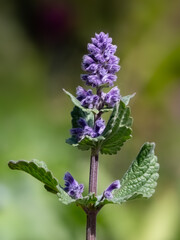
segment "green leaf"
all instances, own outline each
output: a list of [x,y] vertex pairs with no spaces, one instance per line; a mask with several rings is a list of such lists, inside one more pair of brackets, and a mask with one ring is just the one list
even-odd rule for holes
[[[73,109],[72,113],[71,111],[72,122],[72,126],[73,128],[77,128],[79,127],[78,122],[79,119],[82,118],[87,122],[88,126],[93,127],[94,121],[94,114],[91,112],[85,112],[80,108],[76,106]],[[72,136],[72,137],[66,140],[66,144],[67,143],[73,146],[77,147],[82,150],[87,150],[91,147],[95,146],[97,139],[92,138],[88,136],[86,136],[82,139],[79,142],[76,137]]]
[[121,97],[121,101],[122,101],[126,104],[124,105],[128,105],[131,98],[133,98],[136,94],[137,93],[133,93],[133,94]]
[[59,185],[58,181],[53,175],[44,162],[36,160],[33,160],[29,162],[24,160],[21,160],[17,161],[9,161],[8,165],[11,169],[16,170],[20,170],[25,172],[31,175],[40,181],[45,184],[44,186],[47,191],[57,194],[59,198],[64,204],[68,204],[75,201],[63,190],[63,188]]
[[102,154],[115,154],[120,150],[124,143],[126,141],[131,138],[132,129],[130,128],[132,124],[132,119],[130,116],[130,108],[126,106],[124,102],[120,101],[120,102],[116,104],[111,115],[106,127],[103,133],[102,132],[102,137],[104,137],[104,139],[100,144],[100,150]]
[[93,127],[94,121],[94,114],[91,112],[85,112],[80,108],[76,106],[73,109],[72,113],[71,111],[72,122],[72,126],[73,128],[77,128],[79,127],[78,122],[79,119],[82,118],[87,122],[88,126]]
[[57,195],[59,200],[60,201],[64,204],[69,205],[67,204],[74,203],[76,200],[70,197],[63,189],[59,184],[57,187],[58,191]]
[[[84,136],[79,142],[76,137],[72,136],[72,137],[66,140],[66,144],[67,143],[73,146],[77,147],[81,150],[88,150],[91,148],[97,148],[99,142],[103,140],[105,138],[101,136],[100,136],[96,138],[92,138],[89,136]],[[86,113],[88,112],[85,112],[81,109],[76,106],[73,109],[72,113],[71,111],[72,121],[72,126],[73,128],[77,128],[79,127],[78,122],[79,119],[82,118],[87,122],[88,126],[93,127],[94,121],[94,115],[92,112]]]
[[139,197],[150,198],[155,191],[155,188],[157,184],[157,180],[159,176],[158,172],[159,168],[159,164],[157,162],[157,158],[154,154],[155,143],[150,143],[146,142],[142,147],[138,155],[128,170],[123,177],[121,181],[121,188],[117,190],[115,190],[113,195],[113,199],[110,200],[114,202],[115,203],[122,203],[128,200],[134,199]]
[[[121,148],[125,141],[131,138],[131,133],[132,131],[130,127],[132,123],[132,119],[130,116],[130,108],[125,106],[129,101],[135,94],[131,94],[122,98],[123,100],[114,107],[114,109],[110,108],[105,108],[100,111],[103,112],[113,111],[111,115],[110,119],[102,135],[96,138],[92,138],[88,136],[83,137],[80,141],[74,136],[66,140],[66,144],[67,143],[73,146],[77,147],[82,150],[88,150],[91,148],[100,149],[101,153],[108,154],[116,154]],[[94,121],[94,113],[98,113],[98,111],[94,111],[93,109],[89,109],[83,108],[78,100],[71,94],[65,90],[63,91],[69,95],[76,106],[73,109],[71,113],[72,119],[72,128],[79,128],[78,121],[81,118],[85,119],[87,123],[90,127],[93,127]]]
[[88,150],[92,148],[93,149],[97,149],[99,144],[103,139],[104,141],[104,137],[100,136],[96,138],[93,138],[89,136],[84,136],[86,137],[83,137],[78,143],[76,138],[72,137],[66,140],[67,143],[75,147],[77,147],[81,150],[86,151],[84,150]]
[[52,174],[48,169],[45,163],[37,160],[33,160],[29,162],[24,160],[20,160],[16,162],[14,161],[10,161],[8,164],[9,167],[14,170],[20,170],[24,171],[28,173],[37,179],[45,184],[46,190],[47,188],[49,192],[50,191],[57,193],[58,191],[57,187],[56,186],[58,185],[58,181]]
[[[125,141],[131,138],[132,129],[130,127],[132,124],[132,119],[130,116],[130,108],[126,106],[124,102],[120,101],[114,108],[106,127],[102,135],[96,138],[91,138],[90,136],[86,136],[79,141],[74,137],[69,138],[66,142],[82,150],[89,150],[90,148],[99,149],[100,149],[101,153],[108,154],[116,154],[121,148]],[[77,122],[80,117],[82,117],[87,121],[89,126],[93,126],[94,119],[94,115],[91,113],[86,113],[77,107],[75,107],[72,112],[71,114],[72,118],[72,123],[73,127],[78,127],[78,126]]]
[[81,150],[88,150],[92,148],[93,149],[97,149],[100,142],[102,142],[105,138],[102,136],[100,136],[96,138],[91,138],[90,136],[86,136],[78,142],[77,147]]
[[96,109],[91,109],[85,108],[83,107],[78,99],[70,93],[64,89],[62,90],[70,97],[72,101],[75,105],[76,106],[83,110],[85,112],[89,112],[87,113],[93,112],[97,114],[98,114],[99,111]]

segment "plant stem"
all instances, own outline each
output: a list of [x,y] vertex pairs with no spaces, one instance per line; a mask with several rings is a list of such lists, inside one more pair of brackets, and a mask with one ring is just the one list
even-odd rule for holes
[[95,193],[96,196],[97,193],[97,188],[98,168],[99,163],[98,160],[98,153],[94,153],[94,152],[92,149],[91,156],[90,168],[89,183],[89,193]]
[[95,211],[89,211],[87,214],[87,219],[86,234],[86,240],[96,240],[96,220],[97,212]]
[[[97,193],[97,188],[98,170],[98,164],[99,166],[98,159],[98,153],[92,150],[91,155],[90,167],[89,184],[89,193],[95,193],[95,196]],[[96,240],[96,218],[98,210],[92,207],[92,208],[87,210],[86,212],[87,216],[86,236],[86,240]]]

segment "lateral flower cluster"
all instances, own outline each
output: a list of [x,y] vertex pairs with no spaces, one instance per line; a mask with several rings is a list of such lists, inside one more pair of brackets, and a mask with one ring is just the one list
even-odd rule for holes
[[82,197],[82,193],[84,190],[84,185],[82,184],[78,184],[78,183],[72,176],[68,171],[64,176],[65,186],[64,190],[68,193],[68,195],[75,199],[83,198]]
[[112,190],[119,189],[121,186],[120,182],[121,181],[117,180],[115,181],[109,185],[109,186],[103,193],[103,197],[107,198],[108,199],[112,199],[113,197],[112,192],[114,191]]
[[77,136],[76,137],[77,140],[81,140],[83,137],[87,135],[93,138],[100,136],[105,128],[105,123],[103,119],[101,118],[100,118],[96,120],[93,128],[89,126],[85,120],[86,119],[80,118],[78,121],[79,128],[72,128],[70,131],[73,136]]
[[87,86],[90,86],[96,90],[96,94],[94,94],[92,89],[87,90],[79,85],[76,90],[76,96],[79,101],[84,108],[93,109],[97,109],[99,112],[98,116],[95,117],[94,126],[89,126],[85,119],[81,118],[77,121],[78,127],[76,128],[72,128],[70,131],[72,136],[77,139],[77,141],[81,140],[84,136],[89,136],[93,138],[100,136],[105,128],[105,121],[101,118],[102,112],[100,111],[104,108],[113,108],[118,101],[120,101],[120,91],[117,86],[113,87],[110,91],[106,93],[102,91],[103,88],[108,87],[112,87],[117,78],[116,74],[120,69],[119,62],[119,58],[114,55],[118,46],[112,44],[112,38],[110,38],[108,34],[102,32],[94,35],[96,36],[90,40],[93,41],[87,45],[88,52],[89,53],[83,56],[82,65],[82,69],[87,73],[81,75],[81,79],[84,81]]
[[[64,176],[65,186],[63,189],[64,189],[64,191],[68,193],[68,195],[74,199],[78,199],[82,198],[82,194],[84,190],[84,186],[83,184],[79,184],[73,177],[69,172],[66,172]],[[109,187],[103,192],[102,197],[103,198],[105,198],[109,200],[112,199],[113,196],[112,193],[115,189],[119,189],[121,185],[119,180],[117,180],[115,181],[109,185]]]

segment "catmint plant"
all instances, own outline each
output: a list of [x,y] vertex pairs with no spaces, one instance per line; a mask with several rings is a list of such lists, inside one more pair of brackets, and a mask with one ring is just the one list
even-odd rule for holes
[[[130,115],[129,101],[135,94],[122,96],[118,87],[114,86],[117,79],[117,73],[120,69],[119,63],[119,59],[115,54],[117,46],[112,44],[112,38],[107,34],[102,32],[96,35],[87,46],[88,53],[82,57],[82,70],[85,72],[80,76],[85,86],[78,86],[76,90],[76,97],[65,90],[63,91],[69,95],[74,105],[75,105],[71,113],[72,121],[72,127],[70,131],[70,138],[65,141],[81,150],[90,150],[89,192],[87,196],[83,196],[84,184],[80,183],[67,171],[64,176],[64,185],[58,181],[48,169],[45,163],[37,160],[27,161],[21,160],[16,162],[11,160],[8,166],[12,169],[23,170],[44,183],[45,189],[50,192],[56,194],[60,201],[65,204],[69,204],[74,203],[82,208],[87,216],[86,240],[96,240],[96,218],[99,211],[107,204],[121,204],[132,199],[142,197],[147,198],[151,197],[157,184],[159,165],[157,162],[157,158],[154,154],[155,143],[145,142],[137,156],[127,171],[121,179],[113,181],[102,193],[98,194],[97,189],[99,157],[100,154],[116,154],[122,147],[125,142],[132,137],[132,118]],[[108,112],[110,113],[109,121],[105,122],[102,116]]]

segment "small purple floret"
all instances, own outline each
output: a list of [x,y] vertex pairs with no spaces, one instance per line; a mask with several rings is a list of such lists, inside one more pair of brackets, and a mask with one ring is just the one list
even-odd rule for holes
[[119,189],[121,185],[120,186],[120,182],[121,181],[117,180],[112,183],[111,184],[103,193],[103,196],[108,199],[112,199],[113,198],[112,191],[116,189]]
[[95,131],[97,136],[101,135],[105,128],[105,123],[103,119],[102,118],[98,118],[100,119],[96,120],[95,125]]
[[120,92],[117,86],[113,88],[106,94],[104,101],[105,103],[108,107],[114,107],[116,103],[120,100]]
[[72,176],[69,172],[66,172],[64,177],[65,183],[65,187],[64,189],[72,198],[77,199],[82,198],[82,194],[84,189],[84,185],[82,184],[78,184],[78,183]]
[[77,138],[77,140],[80,140],[82,138],[83,134],[83,129],[81,128],[72,128],[70,131],[71,135]]
[[99,103],[99,96],[95,95],[94,96],[91,89],[87,90],[86,90],[83,88],[79,86],[78,88],[77,86],[76,92],[77,98],[81,103],[82,106],[90,109],[95,108],[97,108]]
[[110,38],[108,34],[102,32],[98,34],[95,34],[95,37],[91,39],[93,43],[89,43],[87,47],[89,53],[88,54],[83,56],[82,67],[83,70],[87,72],[87,74],[83,74],[82,73],[81,78],[87,83],[85,84],[93,87],[107,86],[112,86],[114,85],[114,81],[116,81],[117,77],[115,74],[120,70],[119,62],[119,58],[114,55],[116,51],[117,47],[117,46],[112,44],[112,38]]
[[92,138],[96,137],[96,134],[94,130],[89,126],[88,125],[86,121],[84,120],[86,119],[80,118],[78,121],[79,128],[72,128],[70,131],[72,136],[74,136],[78,141],[83,138],[83,137],[87,135],[88,136],[92,137]]
[[83,136],[87,136],[85,135],[92,137],[93,138],[97,136],[96,132],[92,129],[94,128],[92,128],[87,125],[87,127],[86,125],[83,131]]

